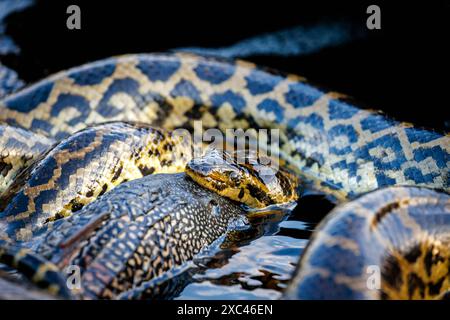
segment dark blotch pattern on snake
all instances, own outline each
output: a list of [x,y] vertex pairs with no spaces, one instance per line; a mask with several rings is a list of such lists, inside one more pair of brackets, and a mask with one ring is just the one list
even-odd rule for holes
[[[342,94],[324,91],[307,83],[303,78],[293,75],[286,75],[257,67],[250,63],[241,61],[229,62],[187,54],[151,54],[119,57],[92,63],[57,74],[0,101],[0,121],[33,133],[42,135],[51,140],[71,139],[72,134],[95,124],[114,121],[138,121],[169,130],[182,127],[192,131],[196,120],[201,120],[203,129],[218,128],[223,131],[230,128],[280,128],[280,157],[312,187],[333,195],[339,201],[344,202],[383,187],[398,185],[428,187],[449,193],[450,141],[449,136],[390,119],[381,113],[360,109]],[[408,267],[398,262],[391,263],[410,277],[411,297],[417,297],[427,290],[420,288],[433,284],[433,292],[446,290],[447,281],[437,289],[438,284],[425,281],[423,272],[412,274],[405,271]],[[435,252],[437,247],[430,243],[423,244],[415,232],[417,246],[397,254],[406,258],[417,252],[421,262],[431,258],[425,252]],[[29,229],[40,225],[31,220],[22,228],[14,227],[6,238],[29,239]],[[357,240],[346,236],[343,229],[329,237],[342,246]],[[400,188],[387,193],[382,191],[373,193],[379,203],[388,202],[389,194],[400,194]],[[408,218],[414,213],[414,207],[406,201],[413,195],[407,195],[401,213]],[[37,199],[32,192],[16,204],[30,203]],[[54,179],[62,166],[57,164],[52,173],[47,175],[47,181]],[[410,227],[404,220],[395,221],[402,232]],[[28,206],[25,210],[18,210],[27,218],[36,212]],[[341,279],[334,273],[330,273],[330,282],[337,285]],[[86,203],[70,203],[71,211],[76,211]],[[397,297],[385,285],[383,297]],[[31,153],[24,147],[24,152],[41,161],[39,152]],[[444,212],[449,205],[440,202],[437,208]],[[356,273],[362,272],[357,264],[348,268]],[[62,210],[51,214],[65,216],[72,213]],[[3,179],[1,184],[11,189],[10,181]],[[423,229],[433,234],[434,228],[424,225]],[[433,199],[433,195],[424,192],[424,199]],[[395,205],[381,212],[397,211]],[[363,252],[373,250],[369,246],[360,248]],[[115,173],[110,172],[106,178],[110,181]],[[374,211],[369,207],[366,211],[369,217]],[[359,291],[364,298],[363,288],[351,288]],[[18,166],[25,167],[29,165],[23,161]],[[17,238],[16,230],[24,230]],[[326,255],[328,251],[320,250],[320,255]],[[5,166],[7,175],[12,168]],[[101,141],[95,148],[104,147]],[[448,237],[448,232],[438,237]],[[18,168],[10,177],[17,175]],[[426,297],[437,296],[424,293]],[[445,249],[438,249],[445,255]],[[6,189],[7,199],[11,199]],[[51,207],[56,203],[50,200]]]
[[231,221],[244,216],[244,211],[234,203],[210,191],[199,187],[182,173],[174,175],[159,174],[128,182],[117,187],[103,197],[83,208],[80,213],[57,222],[53,230],[36,250],[40,254],[62,269],[70,264],[81,267],[82,289],[78,294],[84,298],[128,298],[158,297],[159,289],[157,284],[171,275],[175,276],[178,268],[191,259],[202,249],[217,239],[227,231]]

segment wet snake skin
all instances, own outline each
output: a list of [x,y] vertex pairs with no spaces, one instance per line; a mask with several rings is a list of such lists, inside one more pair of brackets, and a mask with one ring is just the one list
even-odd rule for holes
[[6,206],[0,216],[0,226],[3,238],[15,241],[27,241],[46,230],[50,222],[71,214],[122,182],[139,178],[151,173],[173,173],[183,171],[187,161],[192,157],[192,150],[190,146],[162,131],[143,124],[133,123],[113,122],[87,128],[63,140],[40,159],[22,171],[0,198],[0,202]]
[[439,299],[450,293],[450,195],[427,189],[411,187],[391,187],[372,192],[356,200],[338,207],[321,222],[302,257],[292,282],[288,288],[284,298],[305,299]]
[[26,167],[31,164],[32,160],[36,158],[47,150],[54,142],[54,141],[46,137],[20,128],[2,124],[0,124],[0,191],[0,196],[10,185],[14,180],[19,172]]
[[122,184],[67,219],[56,222],[53,230],[36,249],[37,253],[48,259],[62,270],[69,265],[75,265],[81,267],[82,285],[81,292],[75,292],[84,299],[108,298],[137,299],[161,296],[160,288],[156,285],[162,279],[176,275],[177,270],[190,260],[206,246],[210,244],[226,232],[233,220],[244,217],[244,211],[238,205],[210,191],[199,187],[184,174],[180,173],[174,175],[156,174]]
[[6,98],[1,103],[0,121],[60,140],[88,125],[110,121],[137,121],[168,129],[180,127],[192,128],[194,120],[202,120],[203,128],[264,128],[271,127],[280,128],[280,154],[288,163],[326,186],[336,189],[346,198],[390,185],[419,185],[449,191],[449,166],[450,138],[446,135],[414,127],[410,124],[396,122],[376,112],[359,108],[346,101],[344,95],[334,92],[326,92],[306,83],[304,78],[292,75],[285,75],[258,68],[250,63],[239,61],[231,63],[185,54],[133,55],[103,60],[57,74]]
[[[242,61],[230,62],[187,54],[150,54],[124,56],[100,61],[62,72],[7,97],[0,102],[0,122],[58,141],[71,138],[73,133],[95,124],[113,121],[138,121],[168,130],[179,128],[194,129],[196,120],[202,120],[202,129],[218,128],[222,131],[232,128],[250,129],[273,128],[280,130],[280,157],[305,180],[315,188],[333,195],[341,202],[352,200],[368,192],[389,186],[421,186],[449,193],[450,139],[448,135],[415,127],[411,124],[398,122],[378,112],[359,108],[342,94],[322,90],[309,84],[301,77],[283,74]],[[16,173],[4,162],[2,176],[14,177]],[[343,234],[333,234],[335,241],[354,241]],[[54,175],[49,175],[37,186],[45,185]],[[401,231],[408,228],[402,220],[397,226]],[[380,204],[384,201],[383,194],[375,193]],[[408,216],[410,205],[406,205],[402,213]],[[349,269],[361,271],[356,264]],[[35,201],[32,193],[26,200]],[[3,186],[9,184],[8,179],[4,178]],[[441,204],[437,207],[443,212],[445,207]],[[320,254],[326,255],[325,250],[319,250]],[[397,195],[399,189],[394,189],[393,193]],[[337,281],[331,273],[331,280]]]
[[214,149],[210,149],[201,156],[194,158],[188,162],[185,168],[186,174],[194,181],[203,187],[213,191],[218,194],[246,205],[250,208],[266,208],[271,205],[279,205],[293,202],[298,199],[298,188],[299,182],[296,176],[285,170],[283,168],[271,166],[269,161],[265,161],[263,157],[255,153],[244,150],[230,154],[226,150]]

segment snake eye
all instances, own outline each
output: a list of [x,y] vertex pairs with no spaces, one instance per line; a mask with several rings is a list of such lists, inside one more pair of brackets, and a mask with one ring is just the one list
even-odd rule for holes
[[234,185],[238,184],[240,180],[239,175],[237,172],[232,171],[229,175],[229,178]]

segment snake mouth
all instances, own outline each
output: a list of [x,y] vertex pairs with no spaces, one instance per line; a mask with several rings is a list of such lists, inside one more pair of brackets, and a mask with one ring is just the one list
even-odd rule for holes
[[221,189],[226,187],[231,188],[238,188],[242,183],[245,173],[243,169],[231,162],[226,161],[221,153],[215,150],[201,158],[193,159],[187,164],[185,170],[186,174],[199,181],[210,184],[216,184],[222,187]]
[[248,162],[238,162],[238,160],[223,150],[214,149],[209,151],[202,157],[191,160],[186,166],[185,173],[201,186],[213,191],[223,196],[251,207],[262,208],[275,203],[284,203],[296,200],[297,193],[293,190],[298,181],[292,178],[289,173],[282,170],[278,171],[268,165],[261,164],[258,160],[257,155],[250,153],[244,160]]
[[224,178],[224,176],[213,171],[208,171],[196,170],[194,165],[194,167],[186,167],[185,172],[191,179],[201,186],[213,191],[220,193],[224,190],[231,187],[228,180]]

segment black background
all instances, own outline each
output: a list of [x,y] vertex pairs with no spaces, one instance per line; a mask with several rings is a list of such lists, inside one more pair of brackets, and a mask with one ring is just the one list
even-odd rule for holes
[[[316,83],[353,96],[369,108],[380,109],[402,121],[411,121],[421,126],[432,127],[441,131],[448,131],[450,127],[449,107],[450,35],[450,1],[429,1],[414,3],[407,1],[382,2],[378,1],[341,2],[335,1],[186,1],[136,1],[128,0],[119,2],[101,1],[38,1],[37,5],[23,12],[13,14],[8,20],[7,31],[22,49],[20,56],[8,56],[3,59],[6,65],[18,71],[21,78],[30,83],[51,73],[86,62],[118,54],[161,51],[184,46],[220,47],[230,45],[244,38],[297,25],[307,26],[318,22],[341,19],[353,22],[362,28],[366,28],[367,6],[374,3],[381,7],[382,30],[368,31],[368,38],[339,47],[325,49],[315,54],[288,58],[264,57],[249,57],[253,62],[302,75]],[[67,30],[66,25],[66,9],[69,4],[78,4],[81,9],[82,30]]]
[[[371,318],[376,319],[384,319],[388,313],[391,317],[399,316],[399,318],[421,318],[425,319],[432,314],[438,317],[447,314],[448,306],[448,301],[310,301],[293,301],[282,300],[278,301],[236,301],[232,302],[222,301],[0,301],[1,313],[5,318],[10,315],[14,317],[34,317],[50,319],[96,319],[168,319],[282,319],[294,320],[309,317],[311,312],[314,318],[329,318],[331,313],[332,318],[357,319]],[[213,314],[206,318],[199,316],[181,316],[177,315],[178,308],[185,306],[206,306],[221,310],[221,304],[237,304],[250,305],[254,304],[273,305],[273,315],[227,315]]]

